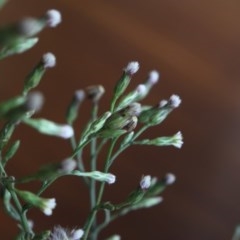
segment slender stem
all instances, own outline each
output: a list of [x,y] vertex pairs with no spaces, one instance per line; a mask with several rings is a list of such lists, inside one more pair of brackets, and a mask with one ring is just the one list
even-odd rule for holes
[[[79,150],[76,155],[77,159],[78,169],[82,171],[85,171],[85,169],[82,159],[82,150]],[[73,150],[75,150],[77,146],[76,140],[74,136],[73,135],[70,139],[71,145]]]
[[[105,182],[102,182],[100,186],[96,203],[95,207],[92,210],[88,218],[84,227],[85,233],[83,239],[83,240],[87,240],[89,233],[90,230],[97,213],[98,209],[97,207],[98,207],[101,202],[104,191],[105,186]],[[112,152],[118,138],[114,138],[113,140],[112,138],[112,142],[109,149],[106,160],[103,173],[107,173],[108,171],[109,160],[111,159]]]
[[6,184],[6,186],[12,197],[14,203],[17,209],[21,222],[21,224],[25,233],[29,234],[29,233],[31,234],[32,232],[29,227],[28,222],[26,215],[26,214],[23,213],[23,209],[21,205],[19,200],[18,199],[17,195],[10,185],[11,184]]
[[121,152],[123,152],[126,148],[130,146],[134,140],[140,136],[149,126],[150,125],[145,125],[137,132],[136,132],[131,141],[132,142],[130,142],[126,144],[116,151],[114,155],[113,155],[109,161],[109,166],[107,167],[110,167],[113,162],[118,156]]
[[[97,145],[97,139],[94,137],[91,142],[90,145],[90,150],[91,156],[90,165],[91,171],[95,171],[97,168],[97,155],[96,151]],[[94,209],[93,208],[96,204],[96,182],[92,177],[90,180],[90,186],[89,190],[90,196],[90,209]],[[98,102],[93,102],[93,106],[91,114],[91,122],[93,122],[97,119],[98,109]],[[97,224],[97,219],[95,218],[93,222],[93,227],[95,228]]]
[[[11,185],[13,183],[8,183],[7,180],[4,184],[7,189],[11,195],[14,203],[17,209],[19,217],[20,217],[21,224],[23,228],[23,230],[27,233],[32,233],[32,232],[29,227],[27,219],[25,214],[23,214],[22,207],[19,200],[18,199],[17,195]],[[7,174],[3,166],[2,165],[2,155],[0,150],[0,169],[1,175],[5,175],[3,176],[7,177]]]

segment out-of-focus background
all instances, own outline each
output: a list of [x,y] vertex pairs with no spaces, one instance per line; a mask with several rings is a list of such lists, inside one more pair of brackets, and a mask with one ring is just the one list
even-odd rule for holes
[[[101,112],[107,110],[114,84],[121,74],[122,68],[132,59],[140,62],[141,68],[132,81],[131,89],[144,80],[150,70],[155,69],[161,71],[161,80],[144,102],[146,104],[154,104],[163,98],[167,98],[173,93],[179,94],[183,101],[182,106],[171,114],[162,125],[147,132],[145,136],[150,138],[161,135],[170,135],[181,129],[184,136],[184,144],[183,149],[147,147],[135,147],[121,155],[111,171],[117,175],[117,183],[108,187],[106,196],[114,202],[122,200],[137,184],[143,173],[161,177],[168,172],[173,172],[177,177],[176,183],[163,194],[164,202],[155,208],[132,213],[128,216],[116,221],[101,236],[101,240],[113,233],[119,233],[123,239],[208,240],[231,239],[235,227],[240,221],[240,101],[240,54],[239,1],[206,0],[198,1],[193,0],[145,1],[128,0],[114,1],[77,1],[73,0],[57,1],[12,0],[0,11],[0,21],[1,25],[18,20],[26,16],[41,16],[47,9],[56,8],[62,12],[63,22],[55,29],[46,29],[40,36],[40,41],[34,49],[20,56],[15,56],[2,61],[0,67],[1,82],[0,95],[1,101],[19,93],[23,85],[24,78],[45,52],[50,51],[57,56],[57,67],[48,71],[37,90],[44,92],[46,100],[44,108],[39,115],[63,123],[65,110],[75,90],[94,84],[103,84],[107,92],[101,102]],[[60,180],[47,191],[44,196],[57,198],[58,206],[51,217],[47,217],[37,210],[31,211],[30,216],[34,220],[37,230],[51,228],[55,223],[67,227],[82,227],[88,212],[88,198],[85,187],[77,178]],[[19,177],[37,170],[40,165],[50,161],[59,162],[72,152],[68,142],[60,139],[43,136],[21,125],[14,137],[23,139],[21,149],[9,165],[8,173]],[[0,225],[1,239],[12,239],[17,230],[16,225],[0,210]],[[80,130],[89,113],[90,103],[85,103],[76,127]],[[38,188],[37,184],[29,187],[34,190]]]

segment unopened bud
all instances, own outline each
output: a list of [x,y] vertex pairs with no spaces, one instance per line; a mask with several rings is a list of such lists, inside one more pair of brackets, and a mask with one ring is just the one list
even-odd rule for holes
[[64,160],[61,162],[61,171],[66,172],[70,172],[74,170],[75,168],[76,170],[77,165],[76,161],[74,159],[68,158]]
[[27,95],[27,99],[25,105],[27,110],[30,111],[38,112],[42,108],[44,101],[44,97],[42,93],[37,91],[36,92],[32,92]]
[[90,99],[94,102],[98,102],[102,96],[105,92],[105,90],[103,86],[101,85],[93,85],[95,86],[90,86],[86,88],[86,93],[88,98]]

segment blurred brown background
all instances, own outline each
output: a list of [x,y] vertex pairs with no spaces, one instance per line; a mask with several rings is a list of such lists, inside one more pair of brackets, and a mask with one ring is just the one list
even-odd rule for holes
[[[107,110],[115,81],[120,77],[122,68],[131,60],[138,60],[141,65],[139,73],[135,76],[131,86],[133,88],[144,79],[150,70],[155,69],[161,71],[161,80],[144,103],[154,104],[163,98],[167,98],[173,93],[179,94],[183,101],[181,108],[177,109],[162,125],[147,132],[145,136],[150,137],[173,134],[179,130],[183,132],[185,144],[181,150],[171,148],[135,147],[122,154],[111,170],[117,177],[117,183],[107,188],[107,197],[113,201],[121,201],[136,186],[142,174],[149,174],[160,177],[169,171],[175,173],[178,181],[163,194],[164,202],[155,208],[132,213],[128,216],[116,221],[101,236],[101,240],[113,233],[119,233],[123,239],[210,240],[231,239],[236,224],[240,223],[240,173],[240,124],[240,73],[239,69],[240,59],[240,43],[239,14],[240,2],[235,0],[208,0],[197,1],[193,0],[143,1],[130,0],[112,1],[101,0],[97,1],[78,1],[74,0],[56,1],[12,0],[0,13],[0,25],[20,19],[25,16],[40,16],[48,9],[55,8],[61,10],[63,17],[63,23],[55,29],[46,29],[40,36],[40,41],[35,48],[21,56],[12,57],[2,62],[0,66],[1,83],[0,94],[2,100],[18,94],[22,88],[24,78],[39,59],[44,52],[50,51],[57,55],[57,67],[48,71],[38,89],[42,91],[46,98],[46,103],[40,115],[58,122],[64,122],[65,110],[74,90],[94,84],[103,84],[107,91],[101,102],[101,112]],[[52,217],[45,217],[40,211],[31,211],[30,215],[39,230],[50,228],[55,224],[71,227],[82,226],[88,212],[88,200],[85,187],[77,178],[60,180],[47,191],[44,196],[57,198],[58,205]],[[22,138],[22,146],[15,159],[9,163],[8,173],[18,176],[22,176],[36,170],[43,163],[60,161],[71,153],[69,143],[63,140],[39,135],[31,129],[20,126],[14,138]],[[1,239],[13,239],[17,226],[0,210],[0,231]],[[80,129],[89,112],[84,109],[76,127]],[[84,108],[89,110],[90,104],[85,103]],[[37,189],[38,185],[29,188]]]

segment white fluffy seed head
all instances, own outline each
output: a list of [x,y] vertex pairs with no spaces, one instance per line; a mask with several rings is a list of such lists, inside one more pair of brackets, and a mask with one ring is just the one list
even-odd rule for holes
[[42,60],[44,68],[51,68],[55,66],[56,64],[56,59],[55,55],[49,52],[47,53],[46,53],[42,56]]
[[56,27],[60,22],[61,24],[62,19],[61,14],[58,10],[52,9],[50,11],[49,9],[46,13],[45,18],[46,16],[47,25],[50,27]]
[[149,188],[151,184],[151,176],[149,175],[145,175],[147,176],[143,176],[140,182],[140,186],[142,190],[145,190]]
[[165,177],[164,180],[165,178],[165,183],[166,185],[170,185],[174,183],[176,180],[176,176],[174,174],[170,173],[168,173],[168,175],[167,173]]
[[63,125],[61,128],[61,130],[59,134],[59,136],[65,139],[71,138],[74,134],[74,132],[73,128],[69,125]]
[[171,96],[169,100],[170,105],[172,108],[176,108],[180,106],[181,102],[181,100],[179,96],[174,94],[174,95]]
[[129,75],[132,75],[136,73],[139,69],[139,63],[136,61],[132,61],[134,62],[129,62],[127,66],[124,68],[124,72]]
[[147,82],[151,85],[154,85],[158,82],[159,78],[159,72],[155,70],[154,70],[150,72],[149,75]]

